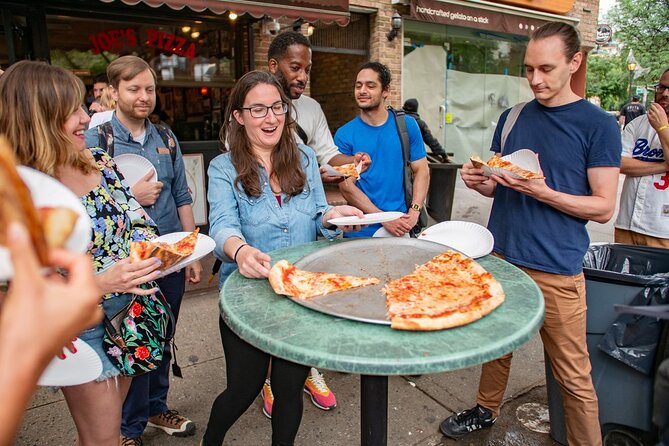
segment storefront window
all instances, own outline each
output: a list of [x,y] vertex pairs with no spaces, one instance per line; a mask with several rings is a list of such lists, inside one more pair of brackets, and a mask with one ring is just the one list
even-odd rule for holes
[[455,154],[456,161],[463,162],[474,152],[487,159],[494,130],[500,114],[515,103],[531,99],[532,95],[525,77],[523,59],[528,38],[511,34],[407,20],[405,24],[405,34],[403,81],[403,98],[417,98],[420,105],[419,111],[435,134],[439,135],[446,150]]
[[162,20],[158,23],[151,24],[117,20],[84,18],[51,15],[47,17],[51,63],[72,71],[83,79],[86,85],[91,87],[96,76],[105,72],[108,64],[119,56],[131,54],[141,57],[149,63],[158,76],[157,111],[162,121],[170,126],[180,140],[195,140],[216,139],[226,98],[235,80],[232,29],[224,22],[210,23],[198,21],[181,22]]

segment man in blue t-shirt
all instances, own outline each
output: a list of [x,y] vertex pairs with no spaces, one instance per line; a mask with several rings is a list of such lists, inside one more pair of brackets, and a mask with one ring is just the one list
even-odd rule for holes
[[372,224],[357,232],[345,233],[349,237],[370,237],[383,226],[392,236],[402,236],[408,233],[417,223],[421,208],[424,204],[429,184],[429,169],[419,127],[413,118],[406,116],[399,118],[405,120],[409,138],[410,150],[410,164],[413,174],[413,191],[411,207],[407,209],[404,190],[404,166],[402,148],[395,117],[384,105],[390,91],[391,73],[386,66],[378,62],[367,62],[360,67],[356,79],[354,90],[356,103],[360,109],[360,115],[340,128],[335,135],[335,144],[344,155],[353,155],[357,152],[366,152],[374,161],[366,171],[362,173],[359,180],[350,177],[340,184],[340,190],[348,203],[368,213],[398,211],[406,214],[398,219],[380,224]]
[[[504,174],[487,177],[470,163],[464,164],[461,174],[466,186],[494,199],[489,225],[495,239],[494,252],[530,275],[542,290],[546,305],[545,320],[539,332],[563,398],[569,445],[597,446],[602,444],[598,413],[598,402],[590,374],[591,368],[586,342],[586,316],[585,283],[581,263],[590,242],[585,226],[589,219],[603,224],[611,218],[615,208],[621,145],[619,130],[615,119],[575,94],[570,87],[571,78],[581,65],[580,39],[573,26],[560,22],[549,22],[534,31],[528,45],[524,61],[527,78],[536,98],[524,106],[502,148],[502,131],[510,110],[503,113],[496,128],[491,150],[502,156],[528,148],[537,154],[545,179],[523,180]],[[440,426],[442,433],[453,438],[459,438],[474,430],[492,426],[498,415],[509,376],[511,353],[483,365],[476,406],[445,419]]]

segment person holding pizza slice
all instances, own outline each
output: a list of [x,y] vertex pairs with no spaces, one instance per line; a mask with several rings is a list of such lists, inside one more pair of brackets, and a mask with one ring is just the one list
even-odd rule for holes
[[[126,307],[135,295],[153,295],[159,291],[154,281],[160,274],[160,262],[154,259],[131,262],[129,256],[129,242],[155,238],[156,226],[126,186],[110,156],[100,148],[87,148],[84,138],[84,130],[90,119],[82,107],[85,91],[82,81],[69,71],[43,62],[21,61],[11,66],[0,78],[0,132],[5,135],[14,152],[17,162],[52,176],[70,189],[78,196],[93,224],[88,253],[92,259],[102,308],[107,316],[111,317]],[[79,338],[91,346],[102,362],[102,374],[93,382],[61,388],[76,428],[76,445],[119,446],[122,407],[132,379],[121,374],[121,370],[108,358],[103,344],[104,326],[101,321],[79,334]]]
[[[340,234],[340,230],[327,222],[333,218],[344,216],[363,216],[362,211],[351,206],[327,206],[316,155],[306,146],[296,143],[292,135],[294,124],[289,99],[275,77],[269,72],[253,71],[244,75],[232,90],[225,114],[222,140],[227,141],[229,150],[213,160],[208,168],[209,185],[208,190],[210,235],[216,242],[215,255],[224,262],[219,279],[221,285],[236,267],[244,277],[266,279],[269,275],[271,259],[267,252],[316,240],[318,234],[330,240]],[[274,401],[272,413],[272,445],[293,445],[302,416],[303,401],[302,394],[310,367],[273,357],[256,348],[238,336],[227,326],[222,315],[219,325],[226,362],[227,389],[213,401],[210,417],[201,445],[221,445],[228,430],[253,402],[263,387],[270,360],[272,361],[271,378]],[[357,226],[342,229],[356,230]]]
[[[540,335],[563,398],[568,441],[570,445],[595,446],[602,444],[598,413],[598,402],[590,373],[591,367],[586,342],[586,315],[585,282],[582,270],[583,257],[590,243],[585,225],[590,220],[605,224],[612,216],[615,208],[621,146],[619,129],[615,119],[577,95],[570,86],[571,77],[579,70],[583,59],[578,33],[573,26],[560,22],[549,22],[536,29],[531,36],[524,59],[526,75],[536,99],[525,104],[502,147],[502,133],[511,110],[502,113],[490,148],[500,156],[530,147],[538,156],[545,179],[516,179],[507,174],[484,176],[483,169],[474,167],[470,161],[463,166],[461,175],[467,187],[494,199],[488,226],[495,238],[494,253],[522,269],[538,284],[544,295],[546,311]],[[492,426],[499,414],[510,371],[512,354],[511,353],[483,365],[475,406],[447,418],[440,425],[441,433],[452,438],[460,438],[473,431]]]

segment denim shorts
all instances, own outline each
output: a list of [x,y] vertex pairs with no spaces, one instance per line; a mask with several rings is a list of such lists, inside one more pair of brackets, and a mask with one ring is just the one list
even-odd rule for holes
[[[110,361],[105,352],[103,346],[104,325],[101,321],[99,324],[79,334],[79,338],[87,343],[97,354],[100,358],[102,363],[102,370],[101,375],[95,381],[103,381],[121,375],[120,370]],[[106,315],[111,318],[119,311],[130,302],[133,296],[130,294],[122,294],[110,299],[105,299],[102,303],[103,309]]]

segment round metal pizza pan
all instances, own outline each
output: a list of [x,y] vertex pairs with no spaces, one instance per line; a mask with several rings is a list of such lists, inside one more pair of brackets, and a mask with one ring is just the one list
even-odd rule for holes
[[368,323],[390,325],[386,312],[385,296],[381,290],[386,283],[410,273],[419,265],[424,263],[446,250],[457,250],[441,244],[410,238],[370,238],[335,244],[314,252],[295,262],[296,267],[309,271],[335,273],[380,278],[380,284],[337,292],[307,300],[290,298],[295,302],[310,309],[334,316]]

